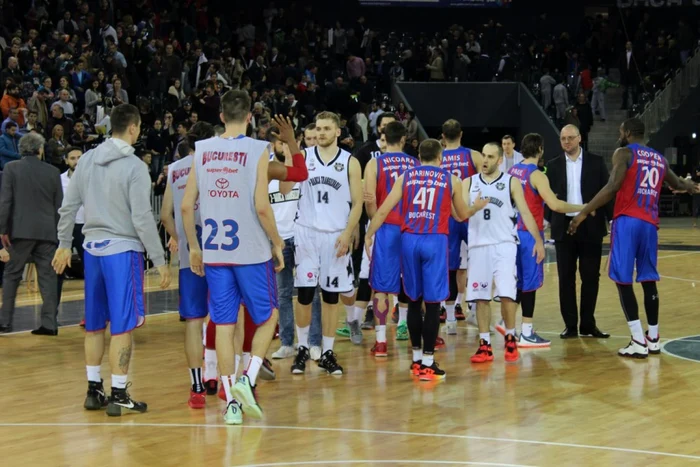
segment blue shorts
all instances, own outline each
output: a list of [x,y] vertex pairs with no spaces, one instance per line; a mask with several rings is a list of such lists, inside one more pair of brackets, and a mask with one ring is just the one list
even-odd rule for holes
[[240,305],[244,302],[254,323],[259,326],[271,318],[272,310],[279,308],[277,293],[276,275],[273,260],[262,263],[247,265],[215,266],[205,265],[205,275],[209,290],[209,298],[210,318],[217,325],[236,324]]
[[[538,264],[535,257],[532,254],[535,243],[535,240],[528,231],[518,230],[519,242],[516,259],[517,271],[517,289],[523,292],[530,292],[535,291],[542,287],[544,275],[544,261]],[[544,238],[544,232],[540,231],[540,235]]]
[[460,222],[451,217],[449,219],[449,234],[448,238],[449,244],[449,271],[460,270],[461,256],[461,243],[463,242],[468,245],[468,222]]
[[634,271],[636,263],[636,282],[660,281],[657,269],[658,235],[657,227],[650,223],[636,218],[625,216],[620,216],[613,221],[609,262],[609,277],[618,284],[632,284]]
[[426,234],[422,235],[409,233],[402,233],[401,238],[401,269],[404,292],[413,302],[421,298],[427,303],[438,303],[449,298],[448,240],[447,235],[441,234]]
[[401,267],[400,263],[401,251],[401,226],[390,224],[383,224],[375,234],[371,260],[370,265],[369,282],[372,289],[376,292],[391,294],[398,294],[400,291],[400,281]]
[[111,335],[126,334],[142,324],[145,317],[143,296],[144,278],[144,257],[142,252],[129,251],[107,256],[95,256],[85,250],[84,259],[85,278],[84,282],[85,296],[85,329],[89,332],[101,331],[105,329],[109,320]]
[[179,312],[181,317],[187,319],[200,319],[206,317],[208,313],[208,287],[206,278],[198,276],[189,268],[181,268],[179,271]]

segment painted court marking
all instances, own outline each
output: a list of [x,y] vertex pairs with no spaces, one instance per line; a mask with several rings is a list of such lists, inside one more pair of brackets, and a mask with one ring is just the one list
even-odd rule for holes
[[660,348],[662,353],[672,357],[684,360],[698,364],[700,362],[697,360],[684,357],[666,350],[666,345],[672,342],[683,340],[696,343],[700,343],[700,335],[692,335],[690,336],[680,337],[667,340],[662,344]]
[[274,463],[252,464],[246,464],[238,467],[264,467],[283,466],[326,465],[361,464],[367,464],[371,465],[378,464],[395,464],[402,465],[409,464],[432,465],[466,465],[485,466],[508,467],[531,467],[526,465],[484,462],[454,461],[444,461],[434,460],[430,461],[418,460],[406,460],[396,459],[394,460],[352,460],[320,461],[290,462]]
[[198,424],[134,423],[130,424],[122,423],[0,423],[0,427],[18,428],[23,427],[116,427],[125,428],[147,427],[162,428],[226,428],[237,429],[311,431],[322,432],[355,433],[382,435],[413,436],[418,437],[489,441],[494,442],[524,444],[597,450],[688,459],[700,461],[700,455],[693,455],[613,447],[557,442],[465,435],[411,432],[363,429],[286,426],[261,426],[251,425],[236,427],[219,424]]

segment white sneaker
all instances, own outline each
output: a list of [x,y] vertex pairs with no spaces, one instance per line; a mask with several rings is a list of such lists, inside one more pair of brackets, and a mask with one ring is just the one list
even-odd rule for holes
[[618,355],[625,357],[643,359],[648,357],[649,350],[646,344],[641,344],[633,339],[631,339],[630,343],[625,347],[618,350]]
[[455,321],[447,321],[446,331],[447,335],[456,335],[457,333],[457,322]]
[[478,328],[478,324],[477,320],[476,313],[471,311],[467,314],[466,323],[469,325]]
[[317,346],[312,346],[310,350],[310,356],[311,360],[316,361],[318,361],[321,357],[322,351],[321,347]]
[[274,359],[283,359],[295,356],[297,354],[292,346],[282,346],[270,356]]
[[647,347],[650,354],[660,354],[660,336],[659,336],[654,340],[650,339],[648,335],[648,330],[645,335]]

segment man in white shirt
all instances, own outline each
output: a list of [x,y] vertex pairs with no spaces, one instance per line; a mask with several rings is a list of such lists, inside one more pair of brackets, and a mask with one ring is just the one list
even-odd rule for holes
[[515,147],[515,141],[513,136],[507,134],[503,136],[501,143],[503,151],[503,155],[502,160],[499,166],[499,171],[507,174],[511,167],[519,163],[524,159],[522,154],[514,149]]

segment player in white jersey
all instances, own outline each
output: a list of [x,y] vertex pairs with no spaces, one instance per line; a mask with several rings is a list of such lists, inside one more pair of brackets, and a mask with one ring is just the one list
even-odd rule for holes
[[301,195],[295,228],[296,277],[294,285],[298,288],[296,316],[298,343],[298,353],[292,368],[292,373],[303,374],[309,355],[308,342],[311,313],[310,307],[316,286],[320,285],[322,291],[323,351],[319,366],[331,374],[342,374],[343,369],[337,362],[333,348],[338,309],[339,294],[354,294],[354,276],[350,252],[353,234],[361,216],[363,199],[360,164],[348,152],[339,149],[337,142],[340,132],[338,115],[330,112],[321,112],[316,118],[317,146],[306,149],[306,161],[309,172],[309,179],[301,185]]
[[[217,358],[227,402],[224,420],[227,424],[241,424],[240,409],[233,396],[241,403],[245,412],[254,418],[262,418],[262,410],[257,402],[254,389],[264,356],[272,339],[277,321],[277,300],[275,270],[285,267],[282,252],[283,242],[278,233],[268,194],[269,143],[244,137],[250,118],[250,96],[245,91],[229,91],[221,99],[221,118],[227,129],[221,136],[197,142],[194,158],[182,204],[183,221],[190,251],[190,266],[193,272],[207,278],[211,319],[216,324]],[[232,388],[232,380],[235,376],[233,337],[240,307],[244,301],[251,318],[258,327],[253,340],[251,361],[244,373]],[[203,228],[201,248],[197,234],[194,211],[198,199]],[[277,263],[277,269],[273,263],[273,256]]]
[[472,204],[480,191],[482,197],[490,199],[489,203],[481,213],[469,219],[468,272],[467,302],[477,302],[477,318],[480,336],[479,350],[471,358],[472,363],[480,363],[494,360],[490,339],[490,310],[489,303],[492,297],[492,289],[495,284],[495,297],[501,301],[501,311],[506,327],[505,361],[514,363],[519,358],[515,334],[517,286],[517,271],[516,262],[518,235],[516,229],[517,216],[513,205],[514,201],[528,231],[535,240],[533,255],[537,255],[538,264],[544,259],[544,244],[536,223],[528,207],[520,182],[507,174],[500,172],[499,168],[503,155],[501,147],[496,143],[489,143],[483,147],[483,161],[480,173],[473,176],[463,182],[468,204]]

